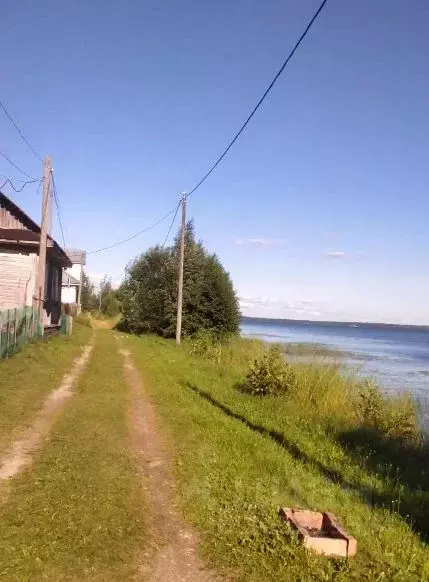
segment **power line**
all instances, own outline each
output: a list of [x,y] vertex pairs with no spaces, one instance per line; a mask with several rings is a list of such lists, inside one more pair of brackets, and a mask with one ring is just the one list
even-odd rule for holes
[[3,102],[0,101],[0,106],[5,114],[8,118],[22,139],[27,146],[34,155],[43,163],[43,159],[42,158],[38,153],[32,146],[10,114],[6,108]]
[[62,236],[63,246],[65,249],[66,245],[66,244],[63,225],[61,208],[57,191],[54,175],[55,174],[51,171],[52,182],[53,188],[53,196],[56,207],[58,220]]
[[127,238],[105,247],[91,251],[87,252],[87,254],[92,254],[100,252],[114,248],[136,238],[142,234],[152,229],[165,220],[172,214],[176,211],[176,208],[173,208],[164,216],[154,223],[138,232]]
[[36,179],[28,174],[23,170],[9,158],[2,152],[0,150],[0,155],[7,161],[16,169],[20,172],[25,176],[31,180],[36,181],[38,181]]
[[42,185],[43,181],[43,178],[42,178],[39,183],[36,191],[36,193],[37,197],[40,193],[40,189]]
[[29,181],[21,179],[15,177],[11,178],[8,176],[4,174],[0,174],[1,177],[4,178],[8,179],[14,182],[22,183],[26,183]]
[[178,212],[181,203],[180,200],[175,210],[175,212],[169,228],[166,236],[162,245],[161,244],[161,248],[164,248],[166,244],[170,234]]
[[[281,67],[245,121],[223,152],[209,170],[186,195],[186,199],[197,190],[213,172],[221,162],[238,139],[251,120],[270,92],[292,58],[300,45],[307,35],[316,20],[322,11],[328,0],[324,0],[316,11]],[[159,220],[150,226],[136,233],[130,237],[108,246],[86,253],[91,254],[101,252],[121,245],[131,240],[153,228],[159,224],[174,213],[174,215],[165,239],[162,245],[162,249],[165,246],[176,218],[180,202],[176,208],[172,210]]]
[[9,184],[15,192],[19,193],[20,192],[29,184],[35,183],[37,182],[41,183],[42,180],[19,181],[22,182],[22,186],[19,188],[15,187],[15,186],[11,180],[5,176],[7,178],[0,187],[0,190],[4,188],[7,184]]
[[209,170],[189,192],[186,197],[188,197],[194,193],[205,181],[217,167],[230,150],[262,104],[292,58],[312,26],[327,3],[327,0],[323,0],[319,7],[311,19],[290,53],[262,96],[245,121],[239,130],[235,135],[221,155]]

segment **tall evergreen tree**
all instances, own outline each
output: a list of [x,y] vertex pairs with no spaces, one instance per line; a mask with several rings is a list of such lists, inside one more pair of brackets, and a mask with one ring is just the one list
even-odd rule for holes
[[[178,234],[172,247],[164,250],[158,246],[150,249],[138,258],[129,266],[126,279],[120,290],[119,297],[121,301],[124,327],[134,333],[155,333],[168,337],[175,336],[177,300],[177,278],[179,259],[180,237]],[[193,223],[189,222],[186,227],[183,299],[183,316],[182,329],[184,336],[190,336],[203,329],[212,331],[219,335],[238,332],[240,317],[237,298],[229,275],[225,270],[216,255],[209,254],[200,241],[196,243]]]

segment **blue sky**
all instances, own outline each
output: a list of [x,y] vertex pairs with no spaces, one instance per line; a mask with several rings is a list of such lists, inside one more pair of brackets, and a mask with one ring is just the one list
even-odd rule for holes
[[[429,259],[428,228],[429,80],[427,60],[429,53],[429,5],[426,0],[331,0],[278,84],[222,165],[189,201],[189,214],[194,217],[197,233],[209,249],[217,252],[232,275],[245,314],[280,317],[429,323]],[[92,250],[126,237],[158,219],[175,205],[180,192],[191,188],[219,154],[259,98],[319,3],[313,0],[157,1],[76,0],[69,2],[23,0],[2,6],[2,56],[0,97],[38,151],[51,154],[64,217],[67,245]],[[88,271],[96,277],[106,273],[119,280],[128,261],[165,237],[167,221],[154,230],[114,250],[89,256]],[[0,149],[31,174],[40,177],[43,170],[4,116],[0,114]],[[36,219],[40,212],[40,197],[32,185],[12,197]],[[22,178],[16,170],[0,159],[0,174]],[[60,239],[57,223],[53,233]]]

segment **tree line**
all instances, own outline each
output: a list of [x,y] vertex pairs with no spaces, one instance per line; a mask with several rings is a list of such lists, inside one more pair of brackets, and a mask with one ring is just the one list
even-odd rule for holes
[[116,317],[120,312],[120,303],[118,297],[118,291],[113,288],[111,280],[106,274],[97,289],[85,272],[83,272],[82,277],[81,301],[82,311],[91,313],[98,312],[109,317]]

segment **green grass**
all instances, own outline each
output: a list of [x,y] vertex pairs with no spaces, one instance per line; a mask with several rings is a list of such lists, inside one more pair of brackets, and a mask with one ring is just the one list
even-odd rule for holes
[[74,324],[78,324],[87,327],[92,328],[91,318],[91,314],[87,312],[82,312],[80,313],[74,317]]
[[90,580],[130,580],[135,572],[136,558],[144,542],[143,506],[141,496],[140,481],[133,458],[129,450],[129,429],[127,415],[129,404],[129,390],[123,378],[122,365],[113,334],[107,331],[97,331],[96,345],[89,364],[62,415],[54,425],[50,437],[42,448],[32,467],[12,481],[8,498],[0,508],[0,579],[11,581],[48,580],[52,581],[69,580],[83,581]]
[[70,368],[75,357],[80,353],[82,346],[87,343],[91,335],[91,330],[79,325],[75,325],[72,336],[59,336],[30,343],[19,353],[7,360],[0,360],[0,454],[13,439],[15,434],[30,423],[36,413],[41,407],[44,398],[57,387],[63,376]]
[[[162,418],[162,425],[170,434],[176,448],[176,472],[179,483],[179,497],[185,517],[201,531],[202,548],[206,558],[219,568],[235,572],[236,579],[252,581],[335,581],[427,580],[429,576],[429,550],[422,538],[429,513],[426,509],[429,495],[418,486],[417,471],[413,480],[410,473],[382,459],[384,440],[372,440],[372,453],[360,440],[361,448],[344,442],[341,437],[359,434],[354,414],[349,398],[354,384],[342,379],[335,368],[299,365],[295,368],[302,391],[293,398],[257,398],[240,393],[233,387],[243,379],[248,362],[263,350],[258,342],[241,342],[222,348],[222,353],[211,354],[211,359],[193,356],[186,346],[179,349],[171,342],[149,337],[126,339],[137,365],[148,380],[146,384]],[[358,556],[350,562],[319,557],[309,553],[297,545],[294,535],[278,520],[277,511],[280,506],[298,506],[335,512],[358,541]],[[419,527],[412,528],[406,515],[409,508],[415,518],[420,516]]]

